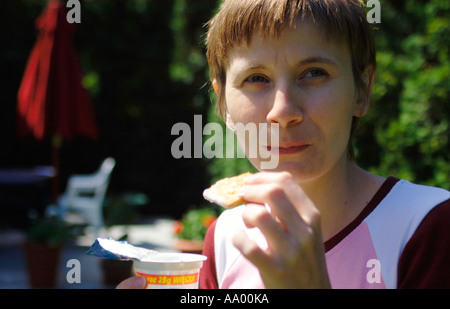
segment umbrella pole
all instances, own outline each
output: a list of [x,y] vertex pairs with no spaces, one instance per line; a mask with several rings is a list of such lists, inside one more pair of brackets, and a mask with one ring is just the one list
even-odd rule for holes
[[52,202],[56,205],[58,200],[59,194],[59,185],[60,175],[59,171],[60,163],[60,150],[62,143],[62,136],[59,134],[54,134],[52,137],[52,166],[54,170],[54,176],[52,180]]

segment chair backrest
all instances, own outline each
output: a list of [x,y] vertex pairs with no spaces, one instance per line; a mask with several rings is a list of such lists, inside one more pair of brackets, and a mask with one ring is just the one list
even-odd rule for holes
[[115,158],[108,157],[103,161],[101,165],[97,171],[91,174],[81,175],[73,175],[69,178],[67,191],[68,201],[71,205],[80,193],[89,193],[93,202],[99,204],[103,203],[104,198],[108,187],[111,176],[112,171],[116,164]]
[[104,160],[96,174],[96,177],[98,177],[99,185],[95,190],[95,198],[99,199],[99,202],[102,203],[108,187],[111,176],[112,171],[116,164],[115,158],[109,157]]
[[60,200],[61,213],[63,214],[70,209],[80,212],[87,220],[91,225],[97,228],[103,226],[103,221],[102,208],[107,189],[108,189],[112,171],[116,164],[115,158],[107,157],[102,163],[97,171],[91,174],[77,175],[72,175],[68,181],[66,192]]
[[104,173],[105,174],[110,175],[110,174],[115,166],[116,162],[114,158],[111,157],[107,157],[103,162],[100,168],[100,172]]

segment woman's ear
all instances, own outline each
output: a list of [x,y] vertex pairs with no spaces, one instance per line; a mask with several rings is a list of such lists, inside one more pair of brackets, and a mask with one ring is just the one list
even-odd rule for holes
[[365,85],[364,89],[358,91],[358,96],[353,115],[356,117],[362,117],[366,115],[369,109],[370,103],[370,97],[372,90],[375,77],[375,71],[372,66],[368,66],[362,75],[362,79]]
[[212,82],[212,85],[214,90],[216,94],[217,96],[219,92],[219,90],[218,85],[216,80],[215,78]]

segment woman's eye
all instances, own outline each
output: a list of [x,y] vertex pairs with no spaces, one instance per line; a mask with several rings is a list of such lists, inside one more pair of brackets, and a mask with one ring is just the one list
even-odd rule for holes
[[268,81],[268,79],[263,76],[259,75],[253,75],[249,77],[244,81],[248,82],[253,83],[267,83]]
[[304,75],[305,77],[310,78],[317,77],[326,76],[327,74],[324,70],[320,69],[311,69]]

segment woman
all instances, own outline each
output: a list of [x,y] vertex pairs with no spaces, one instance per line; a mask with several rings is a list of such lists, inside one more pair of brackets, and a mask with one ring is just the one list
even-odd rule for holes
[[248,158],[261,172],[249,177],[241,194],[247,204],[224,212],[211,227],[206,237],[204,254],[208,256],[200,275],[200,288],[375,288],[450,287],[450,236],[448,225],[450,218],[450,193],[446,190],[416,185],[393,177],[384,178],[363,170],[354,162],[351,137],[359,119],[368,112],[370,94],[376,69],[375,52],[372,32],[361,3],[355,0],[314,1],[266,0],[226,0],[209,24],[207,43],[211,80],[218,97],[218,111],[231,129],[238,123],[273,123],[279,126],[279,147],[266,146],[272,155],[278,155],[278,167],[269,171],[260,170],[261,157]]
[[[209,257],[200,275],[202,288],[328,288],[365,288],[450,286],[450,275],[444,261],[450,260],[449,231],[444,222],[450,218],[449,191],[419,186],[391,177],[385,178],[371,174],[359,168],[353,160],[351,137],[358,120],[368,112],[370,95],[376,66],[373,36],[359,1],[282,1],[226,0],[210,23],[207,43],[212,82],[218,96],[219,111],[230,127],[235,123],[275,123],[279,126],[279,166],[273,171],[261,172],[247,179],[247,185],[242,194],[247,205],[224,213],[210,230],[206,239],[205,254]],[[261,158],[248,158],[256,167],[260,166]],[[445,247],[435,246],[438,241],[446,243]]]

